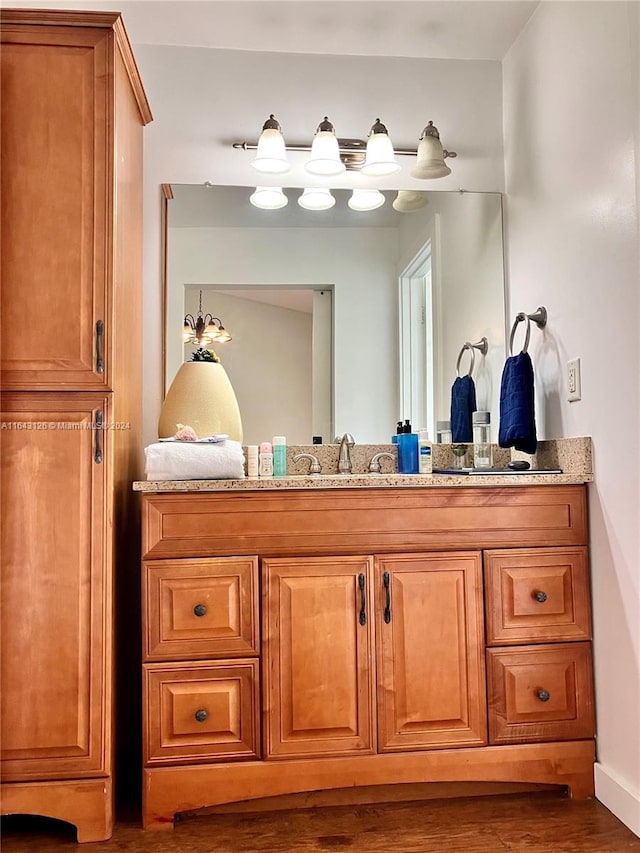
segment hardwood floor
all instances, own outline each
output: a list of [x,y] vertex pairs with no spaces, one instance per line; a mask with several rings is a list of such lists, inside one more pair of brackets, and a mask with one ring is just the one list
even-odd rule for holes
[[596,800],[571,801],[558,792],[538,793],[386,804],[326,807],[272,812],[186,816],[177,823],[173,832],[144,832],[136,820],[117,822],[112,840],[98,844],[90,843],[77,847],[73,828],[55,822],[18,816],[2,819],[2,853],[52,853],[73,848],[83,853],[235,853],[327,853],[331,851],[352,851],[356,853],[552,853],[619,853],[623,851],[640,851],[640,840]]

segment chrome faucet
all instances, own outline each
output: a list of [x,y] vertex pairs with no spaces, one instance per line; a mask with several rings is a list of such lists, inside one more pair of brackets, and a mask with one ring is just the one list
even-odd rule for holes
[[393,461],[395,466],[397,463],[397,457],[396,455],[386,451],[384,451],[375,454],[372,458],[369,464],[369,473],[381,473],[381,465],[380,460],[386,458],[387,458]]
[[315,454],[305,453],[303,452],[295,454],[292,458],[292,462],[297,462],[301,459],[306,459],[310,461],[309,474],[312,476],[321,474],[321,465]]
[[350,450],[355,444],[355,440],[351,434],[345,433],[341,438],[337,435],[335,442],[340,444],[338,463],[338,474],[350,474],[352,471],[352,464],[350,454]]

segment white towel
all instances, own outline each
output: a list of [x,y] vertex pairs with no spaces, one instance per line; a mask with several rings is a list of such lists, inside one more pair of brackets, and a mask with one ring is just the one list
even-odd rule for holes
[[244,456],[241,445],[238,441],[227,440],[218,443],[174,442],[154,443],[145,448],[145,472],[148,480],[161,481],[201,479],[240,479],[244,477]]

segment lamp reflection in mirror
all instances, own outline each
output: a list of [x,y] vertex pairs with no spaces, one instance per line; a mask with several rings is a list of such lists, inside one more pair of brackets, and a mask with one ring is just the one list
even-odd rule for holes
[[428,203],[427,193],[421,191],[399,190],[397,195],[391,206],[398,212],[413,212],[424,208]]
[[[416,163],[410,174],[413,178],[426,179],[436,179],[450,174],[451,170],[444,162],[445,153],[441,144],[438,130],[431,120],[423,130],[418,147]],[[453,156],[447,152],[448,156]]]
[[202,304],[202,290],[199,292],[199,308],[195,319],[192,314],[187,314],[184,319],[183,332],[183,344],[194,344],[206,348],[213,343],[223,343],[232,340],[231,336],[218,317],[214,317],[210,314],[203,315]]
[[279,209],[284,207],[288,204],[288,199],[281,188],[277,187],[256,187],[256,189],[250,197],[251,204],[258,208],[270,210]]
[[399,171],[401,167],[396,161],[393,146],[389,137],[387,129],[378,117],[370,132],[367,143],[365,161],[361,169],[362,174],[370,176],[381,176],[393,174]]
[[252,162],[253,167],[262,173],[285,173],[291,168],[286,156],[286,147],[279,123],[272,113],[265,123],[258,141],[256,157]]
[[311,174],[329,176],[337,175],[345,171],[345,166],[340,157],[339,146],[332,124],[326,115],[318,127],[312,142],[311,151],[311,156],[304,168]]
[[168,391],[161,409],[158,427],[159,438],[169,438],[176,434],[181,425],[187,425],[193,428],[199,438],[205,438],[212,435],[226,434],[231,439],[242,442],[243,436],[242,422],[237,400],[230,381],[222,364],[208,361],[190,361],[181,365]]
[[352,194],[348,201],[348,205],[352,210],[359,211],[366,211],[373,210],[383,205],[385,201],[385,197],[380,191],[371,189],[354,189]]
[[298,204],[302,207],[309,210],[326,210],[332,208],[335,204],[336,200],[328,188],[306,188],[298,199]]

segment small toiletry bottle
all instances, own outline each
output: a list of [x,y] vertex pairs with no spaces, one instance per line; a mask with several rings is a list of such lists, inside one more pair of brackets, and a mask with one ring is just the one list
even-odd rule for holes
[[259,447],[259,476],[264,478],[273,477],[273,461],[272,446],[270,442],[262,442]]
[[403,433],[404,429],[403,426],[402,421],[398,421],[397,424],[396,435],[392,436],[391,442],[395,444],[399,443],[398,442],[398,436]]
[[247,477],[252,478],[257,478],[259,475],[259,467],[258,446],[252,445],[247,446]]
[[427,429],[419,429],[418,434],[419,460],[419,474],[431,474],[433,470],[432,453],[432,447]]
[[452,441],[452,437],[451,424],[449,420],[444,420],[436,422],[436,439],[438,444],[450,444]]
[[286,438],[283,436],[273,436],[273,477],[285,477],[287,473],[286,455],[287,451],[286,444]]
[[398,437],[398,467],[399,473],[406,474],[418,474],[418,436],[411,432],[411,423],[406,419],[402,432]]
[[486,411],[477,411],[472,413],[473,435],[474,468],[491,468],[493,463],[492,456],[492,452],[490,422],[490,413]]

